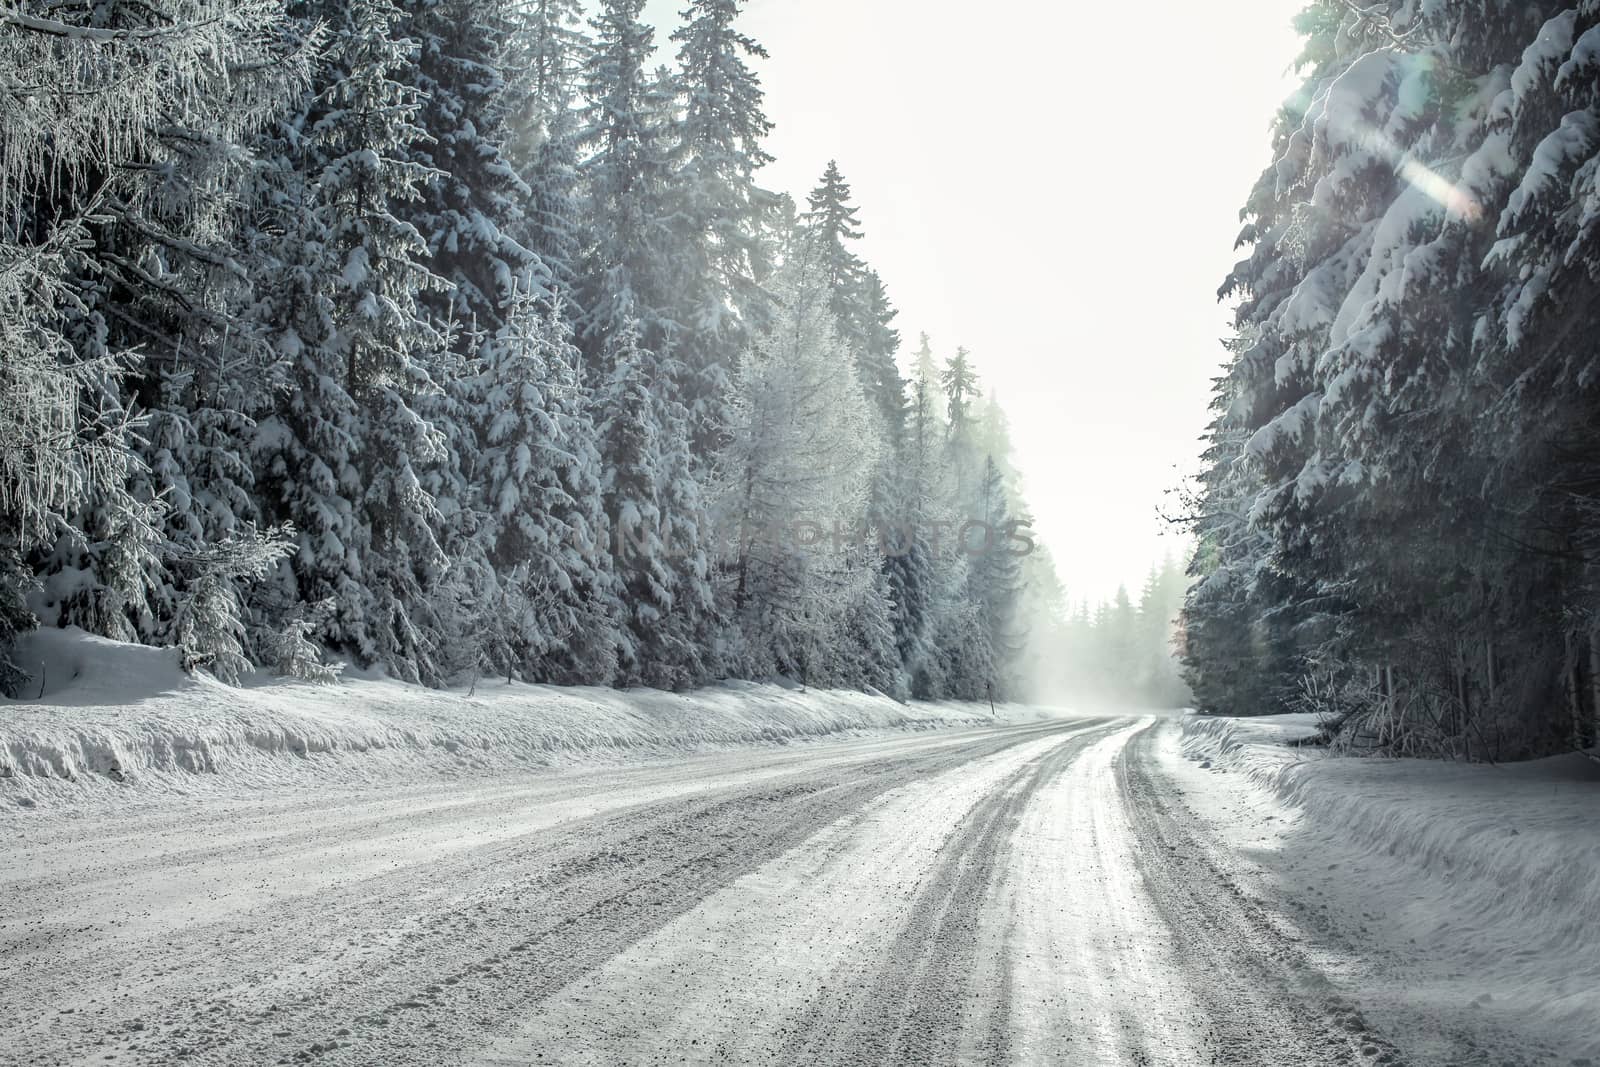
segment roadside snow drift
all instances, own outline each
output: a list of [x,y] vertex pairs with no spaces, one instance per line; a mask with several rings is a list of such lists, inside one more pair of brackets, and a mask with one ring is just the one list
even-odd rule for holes
[[44,794],[68,788],[118,788],[132,783],[188,791],[214,784],[267,785],[303,775],[363,782],[432,776],[450,777],[584,760],[617,760],[753,744],[774,744],[853,732],[936,728],[992,722],[987,706],[899,703],[880,695],[732,682],[691,693],[535,686],[484,678],[474,688],[436,691],[375,677],[356,677],[328,687],[280,679],[254,680],[238,689],[183,672],[170,651],[100,639],[76,630],[42,630],[23,639],[17,659],[37,672],[25,695],[42,698],[0,702],[0,794],[27,808]]
[[1234,812],[1240,841],[1255,840],[1292,891],[1347,911],[1360,929],[1372,928],[1380,943],[1404,947],[1412,963],[1394,976],[1409,1001],[1441,1021],[1457,1011],[1509,1020],[1529,1015],[1588,1057],[1600,1057],[1600,1035],[1592,1028],[1600,1009],[1600,764],[1579,755],[1501,766],[1414,760],[1334,757],[1317,748],[1290,747],[1287,742],[1312,735],[1317,724],[1309,715],[1235,719],[1188,716],[1183,723],[1182,752],[1206,770],[1244,777],[1254,784]]
[[1318,749],[1288,748],[1283,742],[1311,735],[1315,724],[1303,716],[1279,716],[1261,721],[1189,718],[1185,723],[1185,751],[1224,769],[1237,769],[1322,823],[1342,827],[1348,837],[1455,880],[1479,880],[1490,883],[1496,901],[1517,911],[1559,907],[1600,931],[1600,765],[1579,755],[1497,766],[1420,760],[1331,757]]

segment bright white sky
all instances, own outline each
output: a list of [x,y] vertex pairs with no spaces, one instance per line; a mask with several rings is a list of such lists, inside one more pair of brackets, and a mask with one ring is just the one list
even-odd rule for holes
[[[965,344],[1008,412],[1038,534],[1052,551],[1071,598],[1099,600],[1125,582],[1135,592],[1152,563],[1184,546],[1156,518],[1166,491],[1193,469],[1228,318],[1213,294],[1235,260],[1238,210],[1269,157],[1268,123],[1289,91],[1297,40],[1289,24],[1299,0],[1153,0],[1137,5],[991,0],[979,7],[949,0],[750,0],[742,25],[773,54],[760,68],[774,129],[764,185],[803,198],[833,157],[853,187],[866,234],[860,252],[882,274],[897,308],[907,353],[926,330],[942,356]],[[665,51],[681,2],[650,0],[646,13]]]

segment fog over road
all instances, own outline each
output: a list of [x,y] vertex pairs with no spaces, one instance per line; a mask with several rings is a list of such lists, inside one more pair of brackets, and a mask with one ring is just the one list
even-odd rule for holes
[[530,774],[514,780],[139,804],[114,816],[40,812],[7,836],[0,892],[0,1063],[621,1064],[703,1062],[809,1064],[1269,1064],[1389,1062],[1393,1054],[1334,993],[1309,951],[1238,883],[1226,855],[1162,773],[1156,718],[1084,719],[703,756],[666,764]]

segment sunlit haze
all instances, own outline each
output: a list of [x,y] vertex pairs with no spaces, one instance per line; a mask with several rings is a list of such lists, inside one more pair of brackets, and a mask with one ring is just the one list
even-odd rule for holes
[[[1122,581],[1136,588],[1153,562],[1183,546],[1156,517],[1165,492],[1193,467],[1228,314],[1211,298],[1231,264],[1240,206],[1268,157],[1268,123],[1290,88],[1295,0],[1239,0],[1223,9],[1182,0],[1158,0],[1139,9],[1136,44],[1126,9],[1113,5],[1051,5],[1005,0],[974,10],[920,0],[751,0],[743,24],[772,54],[760,67],[773,129],[765,184],[801,200],[833,157],[853,187],[865,230],[862,255],[883,275],[896,305],[906,353],[926,330],[941,357],[965,344],[1009,415],[1038,529],[1073,600],[1107,598]],[[661,45],[678,21],[678,0],[653,0],[647,11]]]

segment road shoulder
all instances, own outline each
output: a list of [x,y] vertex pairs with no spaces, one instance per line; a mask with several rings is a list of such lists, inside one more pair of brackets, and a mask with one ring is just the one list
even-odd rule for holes
[[[1494,774],[1492,769],[1426,765],[1415,761],[1327,760],[1319,753],[1271,743],[1291,724],[1250,724],[1247,740],[1217,743],[1214,723],[1167,723],[1149,739],[1150,773],[1159,777],[1169,819],[1188,831],[1245,901],[1291,940],[1372,1032],[1393,1038],[1405,1063],[1496,1064],[1577,1064],[1600,1061],[1600,1044],[1591,1023],[1600,1007],[1600,947],[1589,907],[1558,899],[1582,884],[1517,865],[1518,855],[1465,849],[1497,840],[1516,846],[1518,807],[1507,803],[1505,789],[1477,790],[1462,784]],[[1576,840],[1562,863],[1578,862],[1586,848]]]

